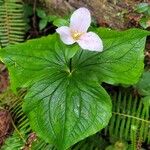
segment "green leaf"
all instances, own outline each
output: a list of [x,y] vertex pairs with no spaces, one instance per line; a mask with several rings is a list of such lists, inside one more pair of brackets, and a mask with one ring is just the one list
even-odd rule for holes
[[40,17],[42,19],[46,17],[46,14],[44,10],[42,9],[38,9],[40,8],[36,9],[38,17]]
[[[55,66],[57,69],[61,69],[56,67],[60,66],[64,66],[64,69],[66,69],[68,64],[67,64],[68,59],[69,59],[76,53],[74,52],[78,50],[78,46],[74,45],[70,46],[68,46],[59,41],[60,42],[56,42],[59,40],[58,36],[54,35],[50,35],[52,36],[45,37],[38,39],[30,40],[25,43],[14,45],[16,46],[8,46],[6,50],[2,49],[0,52],[0,58],[1,56],[3,63],[4,61],[10,70],[9,71],[9,72],[11,80],[11,86],[14,91],[18,88],[23,87],[28,87],[38,80],[44,75],[45,77],[47,74],[47,68],[48,68],[52,69],[52,73]],[[54,55],[58,54],[58,56]],[[66,57],[68,58],[66,61]],[[50,59],[54,59],[53,61]],[[66,64],[63,63],[66,62]],[[26,58],[28,57],[29,59]]]
[[75,58],[73,59],[75,60],[74,64],[78,69],[83,70],[83,71],[88,70],[94,73],[98,77],[100,81],[112,84],[119,84],[117,83],[126,84],[130,84],[128,85],[134,84],[137,82],[143,70],[144,66],[144,55],[143,51],[145,47],[146,36],[150,34],[149,32],[142,30],[136,29],[132,29],[122,32],[114,31],[107,29],[99,29],[96,31],[101,38],[102,38],[104,46],[104,49],[102,53],[95,53],[88,51],[79,51]]
[[97,132],[103,128],[107,125],[111,115],[111,105],[109,97],[105,91],[98,83],[92,82],[88,79],[81,75],[77,74],[72,74],[72,77],[66,76],[66,73],[62,73],[60,74],[52,74],[32,86],[25,99],[24,109],[28,116],[32,127],[38,134],[41,137],[47,142],[54,144],[59,150],[63,150],[68,148],[72,145],[88,136],[93,134]]
[[38,135],[40,137],[46,141],[55,145],[58,150],[63,150],[68,148],[72,145],[88,136],[89,136],[99,131],[107,125],[111,116],[111,105],[110,98],[104,89],[99,84],[99,80],[102,82],[131,84],[137,81],[143,68],[143,52],[146,36],[150,33],[146,31],[135,29],[122,32],[107,30],[109,29],[98,29],[96,31],[102,39],[104,44],[104,51],[101,53],[93,52],[82,50],[75,44],[71,46],[67,46],[60,41],[60,37],[53,35],[39,39],[31,40],[27,42],[13,46],[8,47],[0,51],[0,56],[2,60],[8,67],[11,80],[11,84],[13,89],[24,87],[28,88],[28,92],[25,99],[23,108],[29,118],[32,128]]
[[46,19],[42,19],[41,21],[40,19],[39,26],[40,30],[44,29],[47,25],[47,23],[48,23]]
[[149,27],[150,25],[149,20],[150,22],[150,17],[145,17],[141,18],[139,22],[141,26],[145,29]]
[[147,11],[149,9],[150,5],[147,3],[141,3],[137,5],[136,10],[138,13],[142,13]]
[[52,22],[60,17],[54,15],[50,15],[48,16],[47,17],[48,22]]
[[25,18],[27,18],[33,15],[33,10],[32,6],[28,5],[29,4],[25,4],[23,5],[24,13]]
[[150,94],[142,98],[143,103],[145,108],[149,109],[150,105]]
[[59,19],[55,19],[53,23],[54,25],[58,27],[65,26],[69,26],[69,21],[68,21],[65,19],[57,18]]
[[136,87],[139,93],[144,96],[148,96],[149,95],[150,97],[150,72],[148,71],[146,72],[144,72],[141,78],[137,84],[136,83]]

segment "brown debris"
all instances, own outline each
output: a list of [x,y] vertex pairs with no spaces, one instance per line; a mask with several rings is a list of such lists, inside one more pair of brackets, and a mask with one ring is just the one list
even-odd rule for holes
[[9,112],[6,110],[1,109],[0,112],[0,146],[4,143],[5,139],[9,136],[12,130],[11,116]]
[[[96,18],[97,21],[99,25],[109,26],[111,28],[119,29],[123,29],[131,27],[138,23],[136,22],[138,21],[141,14],[135,13],[135,6],[140,3],[143,2],[149,2],[149,0],[121,0],[123,1],[117,0],[49,0],[38,0],[42,3],[39,3],[40,5],[42,4],[44,8],[45,6],[50,15],[54,14],[57,15],[65,16],[67,15],[74,10],[80,7],[86,7],[90,10],[91,10],[93,17]],[[134,12],[134,16],[133,14]],[[128,23],[129,21],[129,25]]]
[[135,27],[139,27],[139,22],[142,16],[141,14],[138,14],[134,12],[133,12],[126,14],[124,17],[126,21],[125,22],[125,26],[129,28]]
[[99,26],[108,27],[115,29],[125,29],[133,27],[139,27],[138,21],[141,16],[141,14],[135,12],[135,8],[137,4],[145,2],[145,3],[149,3],[150,1],[148,0],[24,0],[24,1],[34,5],[35,1],[39,7],[43,7],[44,11],[45,9],[49,15],[55,15],[66,16],[68,15],[76,9],[80,7],[84,7],[88,8],[91,12],[93,17],[97,20]]
[[148,36],[147,39],[145,50],[145,69],[149,70],[150,72],[150,36]]
[[7,88],[9,84],[8,77],[8,72],[5,66],[3,66],[5,65],[0,62],[0,93],[5,91]]

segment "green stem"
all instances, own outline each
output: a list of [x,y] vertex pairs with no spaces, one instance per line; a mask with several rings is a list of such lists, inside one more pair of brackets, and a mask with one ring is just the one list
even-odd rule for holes
[[26,142],[26,141],[23,136],[22,134],[17,128],[11,116],[11,121],[12,125],[17,133],[23,141],[25,144]]
[[72,71],[72,58],[70,58],[69,68],[70,70],[70,74]]
[[150,122],[149,120],[144,120],[144,119],[133,116],[126,114],[116,112],[112,112],[113,114],[122,116],[132,118],[137,120],[140,121],[144,122],[149,124]]

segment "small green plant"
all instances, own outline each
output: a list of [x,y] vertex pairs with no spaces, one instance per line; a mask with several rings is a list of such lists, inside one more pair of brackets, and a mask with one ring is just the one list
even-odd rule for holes
[[141,4],[137,5],[136,10],[137,12],[142,14],[142,18],[141,18],[139,23],[140,23],[141,26],[145,29],[149,27],[150,27],[150,4],[148,3],[139,3]]
[[37,15],[40,19],[39,24],[39,29],[42,30],[46,27],[48,23],[54,23],[52,24],[56,26],[59,27],[63,25],[68,25],[68,21],[65,19],[63,19],[57,16],[53,15],[47,15],[45,11],[42,9],[38,8],[36,9]]
[[40,19],[39,26],[40,31],[41,30],[45,28],[47,26],[48,22],[52,22],[56,17],[57,16],[47,16],[46,12],[42,9],[38,8],[37,10],[36,8],[37,15]]

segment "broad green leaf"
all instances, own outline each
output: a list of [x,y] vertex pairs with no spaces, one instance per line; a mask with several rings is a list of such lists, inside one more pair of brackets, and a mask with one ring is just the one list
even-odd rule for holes
[[70,78],[64,71],[60,74],[52,74],[40,81],[34,84],[29,91],[25,99],[24,109],[28,116],[32,127],[38,134],[41,137],[47,142],[54,144],[59,150],[63,150],[68,148],[72,145],[88,136],[93,134],[105,127],[107,125],[111,115],[111,107],[110,98],[104,90],[98,83],[92,82],[84,76],[74,72]]
[[133,84],[137,82],[143,70],[144,64],[144,55],[143,51],[145,47],[146,36],[150,33],[146,31],[137,29],[128,30],[123,32],[114,31],[107,29],[98,29],[97,32],[102,39],[104,44],[104,49],[102,53],[95,53],[87,51],[79,51],[79,52],[74,59],[74,65],[79,69],[84,71],[87,70],[92,71],[98,77],[100,81],[105,82],[112,84],[119,84],[117,83],[126,84]]
[[[40,39],[38,39],[30,40],[25,43],[19,44],[14,45],[16,46],[8,46],[5,51],[5,49],[0,52],[0,58],[1,56],[3,63],[4,61],[9,69],[9,72],[11,80],[11,86],[14,91],[18,88],[23,87],[28,87],[32,85],[35,82],[40,79],[44,76],[47,76],[48,74],[47,70],[50,68],[51,72],[55,71],[55,67],[59,72],[60,67],[64,67],[65,71],[69,62],[67,62],[76,52],[78,50],[78,46],[74,45],[70,46],[65,45],[61,42],[57,42],[58,38],[58,36],[54,35],[52,36],[44,37]],[[68,59],[65,58],[68,57]]]
[[46,141],[55,145],[60,150],[66,149],[72,145],[88,136],[97,132],[106,126],[111,116],[111,105],[110,98],[104,89],[100,86],[98,81],[112,83],[134,84],[137,81],[143,69],[143,52],[146,36],[150,33],[145,31],[136,29],[120,32],[103,29],[96,30],[102,39],[104,44],[104,50],[102,53],[92,52],[82,50],[76,45],[68,46],[62,43],[59,37],[55,35],[29,41],[28,42],[8,47],[0,51],[0,56],[2,60],[8,67],[11,80],[12,89],[23,87],[28,87],[28,92],[25,98],[24,106],[23,107],[29,118],[33,130],[42,138]]

